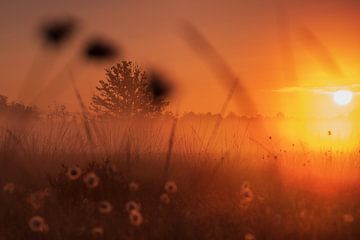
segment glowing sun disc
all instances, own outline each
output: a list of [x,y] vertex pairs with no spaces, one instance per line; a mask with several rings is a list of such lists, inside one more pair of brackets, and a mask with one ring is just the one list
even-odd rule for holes
[[336,104],[340,106],[344,106],[350,103],[352,99],[353,95],[353,93],[351,91],[347,90],[339,90],[333,93],[333,100],[335,103]]

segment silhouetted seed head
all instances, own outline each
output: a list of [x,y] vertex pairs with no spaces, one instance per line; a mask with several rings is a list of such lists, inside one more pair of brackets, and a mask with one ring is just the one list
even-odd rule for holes
[[99,184],[99,178],[94,172],[90,172],[88,173],[84,176],[83,180],[86,186],[91,189],[96,188]]
[[48,230],[48,226],[45,222],[44,218],[40,216],[34,216],[29,220],[28,225],[31,231],[36,232],[47,232]]
[[15,190],[15,184],[11,182],[6,183],[3,187],[3,191],[6,193],[12,194]]
[[130,182],[129,185],[129,191],[131,192],[135,192],[139,190],[139,184],[136,182]]
[[251,233],[246,233],[244,237],[244,240],[256,240],[255,236]]
[[91,231],[94,238],[98,238],[102,237],[104,233],[104,229],[103,228],[98,226],[98,227],[91,228],[93,229]]
[[140,226],[142,224],[143,220],[142,214],[141,214],[139,210],[133,209],[135,210],[131,210],[129,214],[129,218],[131,225],[136,226]]
[[168,194],[167,193],[163,193],[160,197],[160,201],[161,203],[166,205],[170,204],[170,198]]
[[171,88],[168,81],[164,80],[166,79],[158,73],[154,72],[153,71],[150,75],[149,86],[149,90],[151,93],[155,101],[158,101],[164,98],[168,97],[171,91]]
[[118,50],[111,44],[110,43],[103,40],[97,39],[95,39],[88,42],[85,47],[84,52],[85,57],[88,59],[100,61],[101,60],[110,60],[114,58],[118,55]]
[[77,166],[73,166],[69,168],[66,173],[67,177],[71,180],[78,180],[76,179],[80,178],[81,174],[82,174],[82,170]]
[[99,212],[103,214],[107,214],[111,212],[112,212],[113,208],[112,204],[110,202],[106,201],[101,201],[98,206]]
[[169,181],[165,184],[164,188],[167,193],[172,193],[170,194],[176,193],[178,189],[176,183],[173,181]]
[[41,27],[41,31],[42,37],[45,43],[46,44],[53,47],[58,47],[68,40],[74,32],[76,28],[76,23],[74,19],[55,19],[57,20],[53,20],[46,23]]
[[134,201],[130,201],[126,203],[125,205],[125,209],[128,213],[129,212],[133,210],[137,210],[140,211],[141,207],[139,203],[137,203]]

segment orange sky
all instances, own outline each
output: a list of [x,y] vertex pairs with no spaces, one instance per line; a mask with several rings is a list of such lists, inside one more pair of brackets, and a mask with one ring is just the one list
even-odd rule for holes
[[[76,17],[81,20],[81,31],[76,39],[57,61],[52,73],[56,74],[73,54],[84,39],[95,34],[101,34],[113,40],[125,49],[125,58],[146,65],[154,65],[162,69],[174,79],[182,90],[181,111],[208,112],[219,112],[226,95],[226,91],[204,63],[187,45],[179,32],[179,23],[185,19],[197,26],[223,56],[236,73],[240,74],[262,114],[271,115],[279,111],[295,116],[303,112],[312,115],[329,116],[348,112],[358,106],[357,102],[359,97],[355,95],[353,103],[345,108],[336,107],[332,102],[330,96],[316,94],[306,91],[280,93],[273,90],[293,86],[334,86],[358,83],[360,78],[360,33],[360,3],[356,0],[328,0],[310,1],[303,0],[285,1],[289,14],[291,41],[298,81],[289,78],[288,63],[284,63],[284,43],[281,37],[286,31],[286,23],[277,21],[278,13],[275,0],[213,1],[208,0],[186,1],[135,0],[109,1],[44,1],[10,1],[3,3],[0,12],[1,19],[0,58],[1,74],[0,93],[7,95],[12,99],[16,98],[21,84],[33,60],[42,50],[35,31],[38,24],[48,17],[68,15]],[[301,42],[298,31],[303,25],[309,28],[326,47],[344,72],[345,77],[341,79],[330,74],[308,48]],[[83,72],[75,74],[83,95],[88,99],[98,80],[104,78],[103,67],[89,66]],[[56,100],[67,104],[75,110],[73,93],[69,91]],[[229,110],[240,112],[233,103]],[[294,104],[299,98],[302,111]]]

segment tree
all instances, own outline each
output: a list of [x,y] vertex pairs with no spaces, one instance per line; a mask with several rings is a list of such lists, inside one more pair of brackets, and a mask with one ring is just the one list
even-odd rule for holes
[[129,116],[142,115],[151,116],[155,114],[163,113],[166,107],[169,103],[167,100],[165,95],[159,97],[158,95],[154,96],[153,86],[151,77],[136,64],[130,61],[122,61],[109,69],[105,69],[106,80],[99,80],[99,86],[96,87],[98,94],[94,94],[90,105],[90,109],[98,113],[107,114],[115,116],[124,115],[131,115]]
[[5,115],[9,116],[18,117],[22,119],[31,118],[35,118],[39,117],[39,112],[36,106],[27,106],[22,103],[16,102],[10,102],[8,101],[8,97],[0,94],[0,115]]

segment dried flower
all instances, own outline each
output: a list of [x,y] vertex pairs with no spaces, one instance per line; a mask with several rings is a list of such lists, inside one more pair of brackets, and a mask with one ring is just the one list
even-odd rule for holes
[[245,210],[249,207],[251,202],[253,201],[254,197],[254,195],[250,187],[250,184],[248,182],[244,182],[241,187],[240,196],[240,208]]
[[134,209],[129,212],[129,218],[131,225],[136,226],[140,226],[142,224],[143,220],[142,214],[141,214],[139,210]]
[[126,203],[125,205],[125,209],[128,213],[129,212],[133,210],[137,210],[140,211],[141,207],[140,204],[139,204],[134,201],[130,201]]
[[173,181],[170,181],[166,182],[166,183],[164,188],[167,193],[172,193],[170,194],[176,193],[178,189],[176,183]]
[[252,189],[243,189],[240,194],[241,195],[241,199],[244,201],[248,202],[252,202],[253,198],[254,198],[253,193],[251,190]]
[[94,172],[90,172],[86,174],[83,178],[83,180],[85,184],[88,188],[92,189],[96,188],[99,184],[99,178]]
[[168,194],[167,193],[163,193],[160,197],[161,204],[162,203],[166,205],[168,205],[170,202],[170,198]]
[[81,174],[82,174],[82,170],[77,166],[73,166],[69,168],[66,173],[67,177],[71,180],[78,180],[76,179],[80,178]]
[[98,205],[99,212],[103,214],[107,214],[111,212],[113,209],[113,207],[111,203],[107,201],[101,201]]
[[34,216],[29,220],[28,225],[31,230],[31,231],[36,232],[47,232],[49,228],[48,229],[48,225],[45,222],[44,218],[40,216]]

